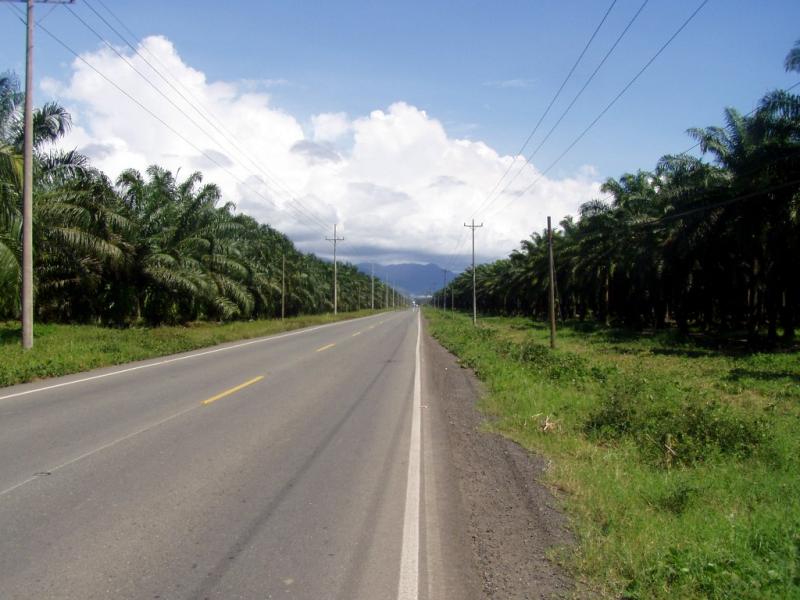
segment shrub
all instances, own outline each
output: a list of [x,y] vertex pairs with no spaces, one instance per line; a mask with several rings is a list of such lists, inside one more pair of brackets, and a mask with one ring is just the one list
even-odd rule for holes
[[695,464],[722,455],[743,458],[749,457],[767,438],[770,423],[762,417],[754,416],[740,409],[714,402],[699,403],[689,397],[677,402],[652,394],[653,389],[624,382],[611,388],[601,400],[599,408],[588,416],[584,426],[584,432],[593,439],[611,441],[629,437],[635,440],[644,459],[652,464],[664,467]]

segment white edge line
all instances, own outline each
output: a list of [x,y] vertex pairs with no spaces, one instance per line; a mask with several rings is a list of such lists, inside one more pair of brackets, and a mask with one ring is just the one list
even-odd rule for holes
[[419,515],[420,511],[421,433],[420,417],[421,405],[421,380],[420,376],[421,364],[420,356],[421,334],[421,317],[418,312],[418,330],[416,350],[412,415],[405,510],[404,514],[403,533],[398,591],[398,600],[417,600],[419,584],[419,534],[420,526]]
[[251,345],[269,342],[284,338],[311,332],[321,329],[353,322],[363,319],[375,318],[380,315],[375,315],[355,319],[351,319],[317,326],[309,328],[302,328],[295,331],[256,339],[229,346],[207,350],[143,365],[134,366],[107,373],[87,377],[75,380],[50,385],[0,396],[0,401],[77,384],[118,375],[126,373],[191,359],[207,355],[239,348]]

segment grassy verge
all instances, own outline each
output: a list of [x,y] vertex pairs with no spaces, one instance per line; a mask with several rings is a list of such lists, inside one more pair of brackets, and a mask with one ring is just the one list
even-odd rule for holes
[[265,320],[219,324],[213,323],[198,323],[187,326],[117,329],[83,325],[38,324],[34,328],[35,347],[27,353],[19,345],[20,328],[18,323],[0,323],[0,350],[2,357],[0,364],[0,387],[112,365],[177,353],[237,340],[263,336],[309,326],[366,316],[374,312],[368,310],[340,314],[335,317],[331,314],[295,317],[284,320]]
[[577,324],[560,329],[558,350],[549,351],[547,329],[523,318],[486,318],[474,329],[467,317],[426,310],[433,335],[485,381],[489,391],[481,407],[494,418],[491,427],[550,458],[549,483],[561,491],[579,541],[577,549],[561,559],[608,597],[661,599],[674,598],[800,598],[800,352],[749,355],[730,353],[681,340],[669,333],[641,335]]

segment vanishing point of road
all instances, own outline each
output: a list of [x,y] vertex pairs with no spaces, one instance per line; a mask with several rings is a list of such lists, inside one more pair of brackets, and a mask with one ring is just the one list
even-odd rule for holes
[[448,550],[447,514],[441,514],[442,494],[424,482],[438,467],[427,449],[420,381],[420,318],[418,312],[406,311],[368,317],[0,390],[0,598],[202,598],[409,599],[472,595],[458,588],[457,565],[450,565],[460,549]]

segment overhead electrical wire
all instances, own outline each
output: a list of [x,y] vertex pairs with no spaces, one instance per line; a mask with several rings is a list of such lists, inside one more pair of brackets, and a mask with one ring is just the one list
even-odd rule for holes
[[573,98],[547,133],[530,155],[526,159],[524,163],[513,178],[506,185],[497,196],[487,203],[483,210],[488,209],[489,206],[501,196],[522,173],[525,167],[530,163],[561,123],[587,88],[597,74],[617,47],[647,5],[649,0],[643,2],[622,31],[583,85]]
[[[694,144],[688,148],[680,152],[675,154],[676,157],[685,155],[692,151],[701,146],[702,142],[699,141]],[[606,202],[614,198],[614,194],[610,194],[606,196],[598,199],[601,202]],[[799,81],[785,89],[786,92],[791,91],[800,86],[800,81]],[[751,116],[758,110],[758,106],[743,115],[744,118]]]
[[[297,194],[293,192],[265,167],[257,163],[236,141],[226,130],[220,119],[198,102],[194,102],[185,95],[191,93],[181,81],[170,72],[163,63],[142,44],[138,38],[111,9],[106,6],[101,0],[97,0],[102,7],[128,32],[139,45],[174,81],[170,80],[145,57],[135,45],[101,14],[94,8],[88,0],[84,0],[84,4],[115,34],[162,80],[189,106],[224,139],[233,148],[253,166],[264,177],[276,188],[291,199],[308,217],[315,221],[327,232],[328,224],[317,216],[297,198]],[[186,94],[176,87],[176,84],[185,90]]]
[[[240,178],[228,168],[194,143],[150,109],[89,62],[73,49],[40,23],[35,25],[94,72],[174,134],[196,151],[225,172],[241,185],[247,188],[279,210],[279,208],[273,200],[269,198]],[[21,11],[15,7],[9,5],[11,9],[15,11],[20,19],[24,24]]]
[[[600,120],[622,97],[675,39],[696,16],[709,0],[703,0],[698,6],[682,23],[678,28],[620,91],[581,132],[549,166],[530,184],[519,193],[520,196],[526,194],[554,168],[563,158]],[[488,214],[494,215],[508,207],[515,200],[513,199]]]
[[[70,5],[65,5],[72,15],[122,60],[141,78],[154,90],[177,110],[193,125],[200,131],[214,144],[220,144],[215,138],[193,118],[189,115],[147,77],[130,62],[127,57],[111,44],[95,29],[75,12]],[[326,232],[326,225],[306,210],[292,207],[296,213],[305,215],[304,219],[310,219],[317,222],[323,232]],[[191,103],[187,101],[189,105],[197,110]],[[247,155],[239,151],[244,156],[249,159]],[[259,170],[257,164],[255,169]],[[277,207],[273,201],[273,206]]]
[[[514,156],[512,161],[488,193],[479,206],[471,213],[469,218],[473,217],[493,194],[498,187],[509,173],[515,164],[519,156],[523,154],[527,146],[537,131],[569,81],[616,4],[618,0],[613,0],[610,4],[568,72],[535,125],[523,143],[518,151]],[[451,254],[455,259],[455,255],[463,244],[465,237],[463,230],[456,245],[456,247]],[[446,269],[452,267],[453,259],[450,260]]]
[[[273,206],[277,210],[281,210],[274,201],[249,184],[246,180],[243,180],[223,164],[188,138],[175,128],[92,64],[57,36],[39,22],[37,22],[36,26],[99,76],[118,91],[205,158],[229,175],[238,183]],[[289,206],[291,210],[296,213],[296,218],[307,226],[314,228],[320,226],[309,220],[309,216],[302,213],[295,206]],[[13,11],[19,20],[24,24],[23,13],[16,7],[9,4],[9,9]],[[190,119],[181,108],[175,107],[185,116]],[[325,228],[320,227],[320,231],[327,232]]]
[[[514,156],[512,161],[487,195],[487,198],[490,197],[514,166],[518,157],[523,154],[527,146],[537,131],[569,81],[597,35],[602,26],[605,22],[618,0],[613,0],[609,6],[567,74],[540,117],[520,148]],[[476,214],[477,210],[470,215],[469,219]]]

